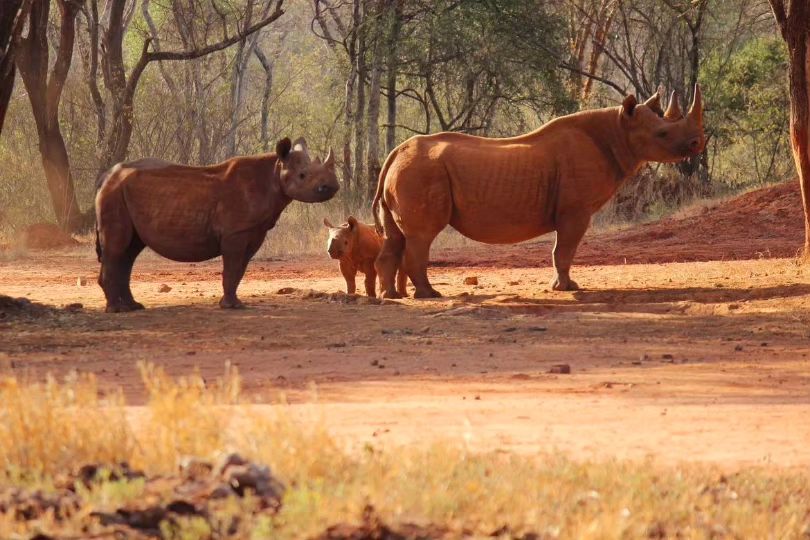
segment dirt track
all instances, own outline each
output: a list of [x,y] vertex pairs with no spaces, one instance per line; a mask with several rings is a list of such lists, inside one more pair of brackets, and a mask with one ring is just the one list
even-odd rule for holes
[[[116,316],[101,313],[103,296],[95,283],[96,264],[91,247],[29,255],[0,265],[0,292],[59,306],[81,301],[85,310],[37,318],[0,320],[0,371],[20,373],[95,371],[104,384],[124,386],[132,401],[143,400],[135,363],[142,359],[164,364],[170,373],[183,374],[197,367],[206,378],[219,375],[227,359],[240,367],[248,394],[266,404],[285,392],[293,413],[309,417],[315,383],[319,411],[334,432],[356,442],[402,443],[450,438],[478,448],[533,451],[558,449],[579,457],[656,457],[665,462],[696,460],[731,466],[742,464],[810,465],[810,433],[810,272],[788,259],[768,259],[768,255],[786,256],[800,245],[799,214],[791,214],[797,190],[779,186],[785,215],[762,205],[775,199],[760,193],[762,204],[736,200],[696,217],[645,226],[629,231],[591,235],[572,274],[585,290],[573,293],[549,292],[548,242],[437,253],[433,284],[449,297],[434,301],[406,301],[396,305],[366,305],[304,291],[334,292],[343,289],[335,267],[320,257],[252,263],[240,293],[251,309],[227,313],[214,307],[220,293],[218,261],[188,266],[145,255],[136,265],[134,294],[149,310]],[[551,365],[570,364],[571,375],[548,374]],[[464,276],[478,276],[479,286],[463,285]],[[657,264],[614,264],[625,259]],[[161,283],[172,287],[170,293],[157,292]],[[773,221],[767,230],[754,221]],[[297,289],[289,294],[277,294],[281,288]],[[723,259],[706,262],[669,261]]]

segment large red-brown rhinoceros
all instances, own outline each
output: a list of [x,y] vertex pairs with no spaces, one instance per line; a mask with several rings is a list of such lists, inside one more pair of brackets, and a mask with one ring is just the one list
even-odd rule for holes
[[431,243],[448,224],[470,239],[493,244],[518,243],[556,230],[553,260],[555,275],[551,285],[554,290],[574,290],[578,285],[568,276],[574,254],[590,223],[592,215],[611,198],[623,182],[648,161],[675,162],[701,153],[704,147],[701,92],[696,85],[692,106],[684,118],[674,92],[666,113],[662,110],[658,93],[641,105],[633,95],[626,97],[620,106],[579,112],[553,120],[533,132],[521,136],[495,139],[448,132],[410,138],[391,152],[382,168],[373,207],[378,230],[384,234],[384,243],[376,264],[385,297],[398,298],[394,277],[404,251],[406,272],[415,286],[415,298],[440,297],[428,281],[427,268]]
[[99,281],[106,297],[108,313],[143,309],[143,305],[134,300],[130,288],[130,277],[135,258],[147,246],[164,257],[181,262],[203,261],[222,255],[223,263],[222,281],[224,294],[220,302],[222,308],[244,307],[235,293],[248,263],[264,241],[266,234],[275,224],[284,209],[294,200],[305,202],[321,202],[333,198],[339,187],[334,171],[335,165],[331,150],[323,163],[318,159],[310,160],[304,139],[298,139],[294,144],[287,137],[277,143],[275,153],[233,158],[221,163],[205,167],[184,166],[154,159],[145,159],[116,165],[100,178],[96,199],[97,237],[96,249],[101,266]]

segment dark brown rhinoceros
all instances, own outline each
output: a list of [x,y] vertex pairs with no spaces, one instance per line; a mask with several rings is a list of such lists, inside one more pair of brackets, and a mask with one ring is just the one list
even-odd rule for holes
[[147,246],[162,256],[176,261],[189,262],[202,261],[223,255],[223,296],[219,305],[224,308],[243,308],[236,291],[248,263],[264,241],[267,231],[274,226],[283,210],[294,200],[305,202],[321,202],[333,198],[339,187],[334,171],[334,161],[331,151],[322,164],[319,159],[311,160],[303,138],[293,143],[287,137],[277,143],[275,153],[233,158],[218,164],[205,167],[184,166],[154,159],[145,159],[116,165],[101,177],[95,202],[97,223],[97,253],[101,266],[99,281],[106,297],[108,313],[143,309],[143,305],[135,301],[130,290],[130,277],[135,258]]

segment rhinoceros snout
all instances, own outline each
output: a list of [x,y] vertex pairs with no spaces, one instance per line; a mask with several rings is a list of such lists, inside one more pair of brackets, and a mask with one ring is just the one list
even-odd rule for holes
[[322,184],[316,188],[316,194],[324,200],[331,198],[338,190],[339,187],[327,184]]

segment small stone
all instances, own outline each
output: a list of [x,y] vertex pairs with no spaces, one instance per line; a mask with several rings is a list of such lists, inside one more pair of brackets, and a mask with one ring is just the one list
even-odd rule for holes
[[284,288],[280,288],[277,292],[277,294],[281,295],[285,295],[294,293],[298,289],[296,289],[292,287],[282,287]]
[[466,285],[477,285],[479,284],[478,277],[476,276],[468,276],[464,278],[464,282],[462,282]]
[[72,303],[64,306],[64,310],[70,312],[75,313],[81,311],[83,308],[83,304],[79,303]]
[[172,289],[171,287],[166,284],[161,284],[157,291],[160,293],[167,293],[171,291]]
[[557,364],[550,367],[549,373],[558,374],[571,374],[571,369],[570,365],[566,364]]
[[661,358],[666,360],[670,360],[674,359],[674,357],[673,355],[668,353],[665,353],[661,355]]
[[743,350],[743,346],[741,344],[737,344],[736,346],[735,344],[734,350],[738,352]]
[[81,287],[85,286],[87,282],[85,277],[80,276],[80,277],[77,278],[77,287]]

